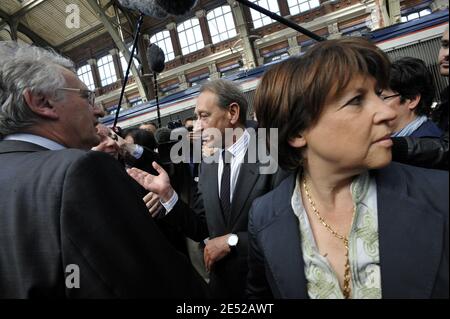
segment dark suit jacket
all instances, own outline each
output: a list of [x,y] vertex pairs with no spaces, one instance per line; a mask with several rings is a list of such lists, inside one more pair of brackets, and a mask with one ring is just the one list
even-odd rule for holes
[[259,170],[261,162],[248,163],[246,159],[240,168],[238,179],[234,190],[230,217],[225,217],[222,213],[218,189],[218,163],[207,164],[202,163],[200,168],[198,190],[194,200],[193,210],[179,199],[173,210],[163,219],[172,224],[177,225],[185,232],[186,236],[196,241],[201,241],[208,237],[213,238],[232,233],[238,234],[239,240],[236,249],[215,264],[210,274],[210,285],[212,296],[220,298],[232,297],[237,298],[244,298],[246,278],[248,270],[248,236],[247,232],[248,222],[248,213],[254,199],[275,188],[288,174],[278,168],[277,173],[270,175],[260,175]]
[[435,123],[430,120],[427,120],[409,136],[414,137],[435,137],[440,138],[443,134],[443,133]]
[[[0,141],[0,256],[0,298],[60,297],[77,298],[127,298],[131,297],[166,298],[205,297],[202,280],[189,265],[189,261],[170,246],[155,225],[137,191],[137,184],[126,173],[117,161],[108,155],[100,152],[89,152],[73,149],[50,151],[33,144],[17,141]],[[80,271],[80,288],[67,289],[65,285],[66,265],[77,264]]]
[[[376,177],[377,189],[379,240],[382,298],[449,298],[449,230],[448,226],[449,204],[448,190],[449,184],[447,172],[430,170],[393,163],[386,168],[371,172]],[[249,265],[248,292],[250,297],[301,298],[308,298],[305,277],[298,220],[291,207],[291,198],[295,185],[295,175],[291,175],[278,188],[255,201],[249,218]]]

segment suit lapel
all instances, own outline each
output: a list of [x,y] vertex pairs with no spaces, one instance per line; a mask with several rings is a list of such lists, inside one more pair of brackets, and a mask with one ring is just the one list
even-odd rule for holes
[[[265,243],[264,248],[267,263],[274,281],[280,294],[280,298],[297,299],[303,299],[308,298],[307,291],[306,280],[304,270],[304,263],[302,255],[299,223],[290,206],[285,211],[281,213],[276,222],[273,223],[263,231],[261,241]],[[277,233],[277,237],[272,235]]]
[[407,194],[407,185],[400,174],[393,174],[391,169],[389,174],[377,174],[377,190],[379,234],[379,244],[381,272],[382,294],[383,298],[430,298],[440,261],[443,243],[440,239],[444,237],[444,222],[441,216],[429,211],[430,207],[425,207],[419,202]]
[[[225,229],[226,223],[221,208],[219,195],[218,188],[218,163],[214,162],[210,164],[202,164],[202,183],[204,186],[201,191],[205,206],[208,217],[211,220],[217,220],[212,223],[216,224],[219,223],[221,229]],[[209,215],[208,212],[212,212]]]
[[258,163],[247,163],[247,160],[244,160],[240,167],[238,179],[233,194],[233,200],[231,206],[231,214],[228,225],[232,226],[241,213],[249,197],[258,178]]

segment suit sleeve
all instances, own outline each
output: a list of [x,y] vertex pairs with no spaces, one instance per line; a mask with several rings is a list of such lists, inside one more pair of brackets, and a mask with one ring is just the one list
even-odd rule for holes
[[273,296],[268,282],[266,277],[264,256],[258,244],[254,216],[256,212],[260,209],[258,204],[259,200],[256,200],[253,205],[249,213],[248,250],[249,255],[248,260],[249,270],[247,280],[246,294],[249,299],[273,298]]
[[66,296],[76,298],[136,298],[204,298],[206,294],[203,281],[191,266],[187,258],[178,253],[167,241],[158,229],[137,192],[138,186],[115,161],[107,155],[99,152],[90,152],[69,166],[64,181],[61,199],[61,250],[63,266],[78,265],[80,277],[80,288],[66,289]]
[[202,196],[199,190],[194,197],[192,208],[179,198],[177,202],[173,208],[166,216],[162,218],[162,221],[176,227],[188,237],[195,241],[200,242],[209,236],[202,197]]
[[418,166],[427,168],[442,169],[448,170],[449,135],[447,131],[441,138],[429,137],[398,137],[392,138],[393,144],[392,152],[393,160],[410,165]]

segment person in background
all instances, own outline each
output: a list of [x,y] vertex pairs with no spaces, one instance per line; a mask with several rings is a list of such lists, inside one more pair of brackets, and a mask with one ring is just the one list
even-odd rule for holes
[[[432,119],[444,133],[441,138],[427,137],[418,138],[414,137],[392,137],[393,145],[392,151],[393,160],[403,163],[422,167],[448,170],[448,157],[449,145],[448,124],[449,120],[448,115],[448,86],[441,94],[441,101],[438,105],[432,112]],[[439,69],[442,76],[448,77],[449,73],[449,28],[447,27],[443,34],[441,41],[441,47],[438,56]]]
[[396,113],[396,118],[390,122],[394,132],[392,136],[397,137],[409,136],[414,137],[441,137],[442,132],[435,123],[427,118],[430,113],[434,95],[434,88],[432,75],[422,60],[415,58],[405,57],[392,62],[390,72],[389,87],[382,92],[381,96],[384,100]]
[[123,139],[119,139],[119,144],[124,151],[124,155],[125,163],[130,167],[136,167],[145,171],[155,174],[156,172],[152,166],[152,162],[161,160],[159,154],[156,152],[157,148],[156,140],[153,133],[142,129],[127,129],[122,132]]
[[[447,86],[440,94],[441,99],[441,103],[434,109],[433,114],[433,119],[444,132],[448,132],[449,128],[449,87]],[[448,78],[449,76],[449,27],[448,24],[441,38],[441,45],[438,57],[439,70],[441,75]]]
[[448,226],[449,204],[448,192],[449,188],[448,172],[424,169],[391,162],[392,130],[389,124],[397,116],[380,96],[380,90],[387,87],[389,79],[389,59],[379,48],[364,38],[345,38],[317,43],[302,56],[288,59],[278,64],[263,75],[254,97],[254,106],[260,126],[268,128],[279,128],[278,141],[278,146],[280,166],[294,172],[274,190],[254,201],[249,217],[249,270],[247,291],[250,298],[374,299],[385,298],[449,298],[449,230]]
[[120,147],[117,142],[111,135],[111,131],[109,128],[102,124],[97,124],[96,128],[97,130],[97,134],[99,135],[100,139],[100,143],[97,145],[91,148],[94,151],[100,151],[106,153],[110,155],[117,160],[119,160],[119,158],[121,151]]
[[153,134],[155,134],[155,133],[158,128],[156,124],[152,122],[146,122],[148,123],[141,124],[139,127],[139,129],[147,130]]
[[193,117],[189,117],[184,120],[184,127],[189,131],[187,132],[192,132],[194,128],[194,119]]
[[[165,171],[156,165],[159,175],[155,176],[133,169],[129,170],[129,174],[148,190],[158,194],[168,213],[162,219],[182,229],[187,237],[199,242],[205,242],[204,261],[210,276],[209,284],[214,298],[244,298],[247,273],[248,241],[247,231],[248,223],[248,213],[253,200],[274,188],[287,175],[279,169],[273,174],[260,174],[259,169],[264,165],[259,157],[255,162],[248,161],[248,152],[250,145],[255,145],[256,141],[245,128],[247,109],[247,101],[241,90],[235,83],[221,79],[208,82],[201,87],[195,111],[203,136],[204,144],[210,149],[216,149],[218,161],[202,162],[200,166],[198,192],[191,208],[178,198],[177,192],[171,186],[172,182]],[[208,129],[214,129],[222,134],[212,136],[208,134]],[[229,140],[225,137],[227,129],[233,129],[233,135]]]

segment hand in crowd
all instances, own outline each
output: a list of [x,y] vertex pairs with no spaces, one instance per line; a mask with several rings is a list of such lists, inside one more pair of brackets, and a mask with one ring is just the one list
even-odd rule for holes
[[204,250],[204,261],[207,271],[211,271],[211,270],[215,263],[223,258],[230,253],[231,250],[227,242],[229,234],[222,236],[207,240]]
[[99,123],[96,127],[97,133],[100,137],[100,143],[96,146],[92,148],[93,149],[91,150],[104,152],[112,156],[117,159],[120,152],[120,148],[115,139],[112,138],[110,133],[110,129],[104,125]]
[[153,218],[157,216],[159,212],[162,207],[162,205],[160,202],[160,197],[156,194],[152,192],[150,192],[146,195],[145,195],[143,199],[150,213]]
[[127,169],[128,174],[138,182],[142,186],[147,190],[156,194],[160,197],[163,202],[167,202],[172,196],[174,191],[170,183],[169,177],[166,171],[159,165],[155,162],[153,162],[152,165],[154,169],[158,172],[157,176],[148,173],[139,169],[135,168]]
[[128,153],[130,153],[131,154],[135,148],[135,144],[131,143],[123,138],[111,129],[109,129],[109,136],[116,141],[117,145],[118,145],[119,149],[121,155],[124,156]]

